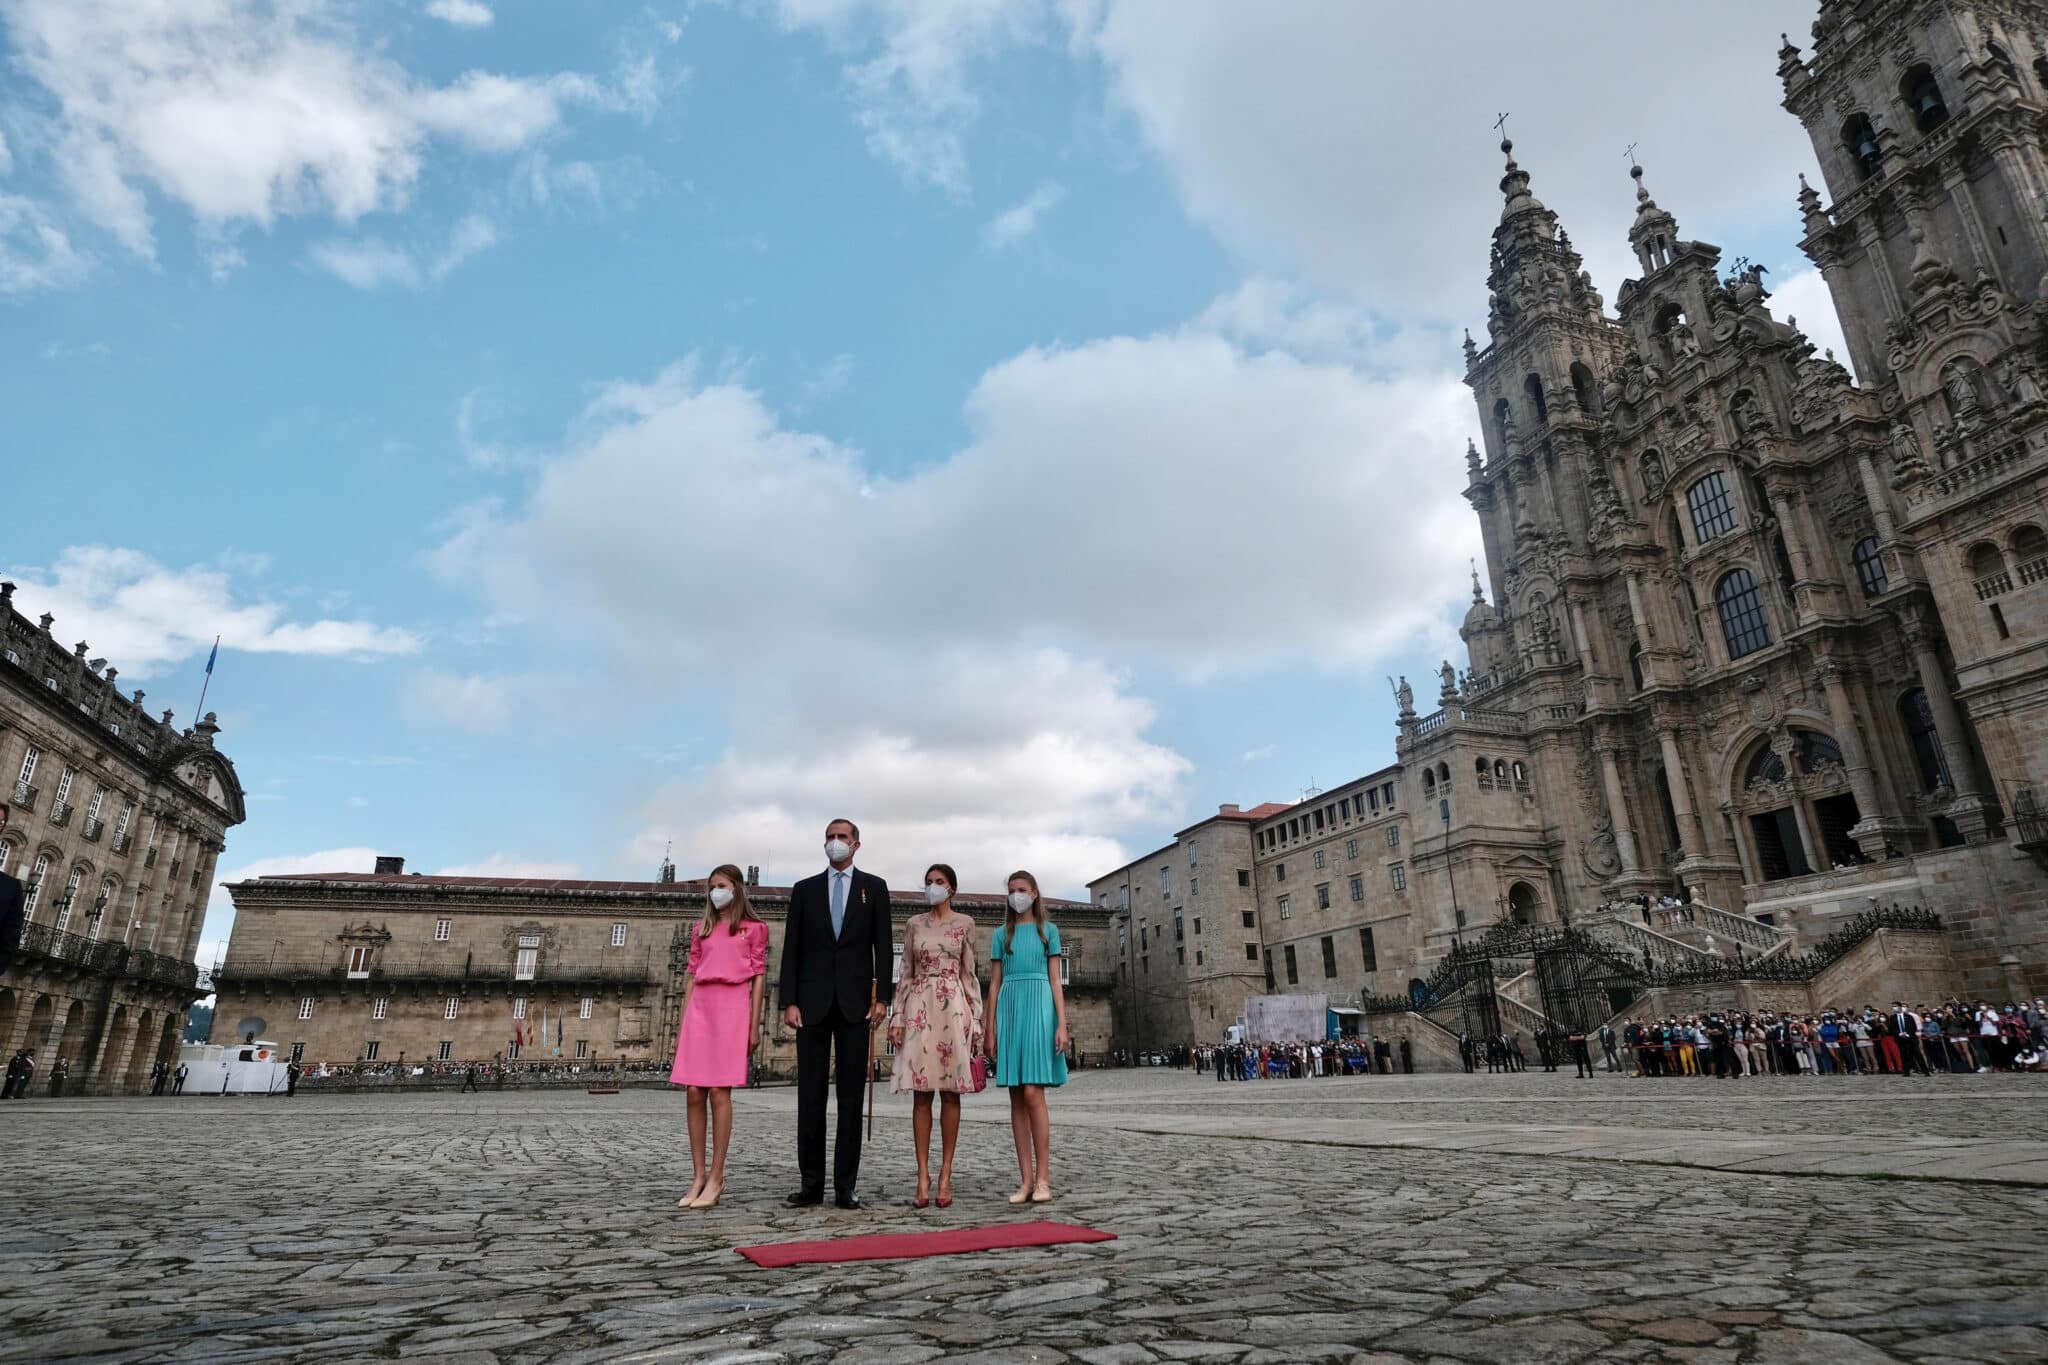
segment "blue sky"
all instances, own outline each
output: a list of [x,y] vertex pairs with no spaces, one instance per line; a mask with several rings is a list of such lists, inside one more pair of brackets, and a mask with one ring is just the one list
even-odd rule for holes
[[[1797,259],[1794,191],[1811,149],[1776,101],[1777,32],[1806,26],[1806,4],[1731,4],[1701,33],[1680,14],[1592,4],[1569,35],[1524,6],[1482,6],[1454,33],[1407,7],[1258,7],[1107,0],[784,0],[726,4],[196,0],[177,6],[0,0],[0,391],[11,524],[0,558],[26,612],[44,611],[188,723],[213,635],[224,645],[209,701],[253,799],[223,871],[365,868],[374,851],[406,855],[412,869],[647,876],[671,839],[686,876],[731,859],[781,880],[809,871],[826,817],[861,818],[871,866],[906,879],[941,857],[981,884],[1024,864],[1067,891],[1225,801],[1290,800],[1391,759],[1390,673],[1423,677],[1453,648],[1477,532],[1459,494],[1472,405],[1458,380],[1458,329],[1484,323],[1486,242],[1499,208],[1495,113],[1611,299],[1625,273],[1629,142],[1687,232],[1772,264],[1781,308],[1828,341],[1825,287]],[[1677,89],[1643,53],[1682,46],[1717,79]],[[206,936],[226,937],[224,894]]]

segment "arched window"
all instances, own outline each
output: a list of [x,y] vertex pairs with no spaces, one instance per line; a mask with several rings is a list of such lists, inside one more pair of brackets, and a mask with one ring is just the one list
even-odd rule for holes
[[1580,410],[1590,414],[1598,412],[1598,386],[1590,369],[1582,362],[1573,362],[1569,372],[1572,389]]
[[1929,65],[1921,64],[1909,69],[1902,78],[1899,88],[1901,97],[1916,127],[1923,133],[1932,131],[1948,119],[1948,109]]
[[1878,171],[1881,154],[1874,127],[1866,115],[1857,112],[1844,123],[1841,133],[1843,146],[1850,154],[1862,177],[1867,179]]
[[1744,776],[1745,787],[1758,781],[1773,782],[1783,782],[1788,774],[1780,755],[1768,744],[1764,744],[1755,753],[1747,766]]
[[1547,421],[1547,405],[1540,376],[1532,372],[1525,379],[1524,390],[1537,422]]
[[1989,542],[1980,542],[1971,548],[1968,558],[1969,567],[1979,598],[1986,598],[2010,590],[2011,585],[2004,556],[1997,546]]
[[2016,528],[2010,539],[2013,564],[2019,571],[2024,582],[2036,582],[2048,576],[2048,563],[2036,563],[2048,557],[2048,535],[2038,526],[2027,524]]
[[1495,760],[1493,767],[1493,774],[1496,782],[1505,783],[1508,779],[1508,770],[1505,760]]
[[1813,774],[1828,765],[1843,766],[1843,759],[1839,745],[1830,737],[1814,731],[1797,731],[1797,743],[1796,760],[1800,771],[1805,774]]
[[1852,561],[1865,598],[1873,598],[1883,595],[1888,589],[1888,577],[1881,557],[1878,539],[1874,536],[1868,536],[1859,541],[1853,550]]
[[1736,519],[1728,486],[1724,475],[1717,470],[1710,472],[1693,484],[1687,492],[1687,501],[1691,513],[1696,542],[1703,544],[1736,528]]
[[1479,757],[1476,761],[1475,767],[1477,776],[1483,779],[1489,775],[1489,761],[1483,757]]
[[1628,653],[1628,661],[1634,691],[1640,692],[1646,686],[1642,665],[1642,649],[1639,642],[1632,641]]
[[1900,698],[1900,715],[1916,761],[1923,789],[1931,792],[1939,787],[1952,786],[1931,706],[1923,690],[1913,689]]
[[1451,780],[1450,770],[1447,762],[1439,764],[1438,773],[1439,784],[1448,788]]
[[1743,657],[1766,647],[1771,643],[1768,628],[1756,582],[1748,569],[1739,567],[1732,570],[1721,579],[1715,591],[1715,598],[1724,636],[1731,659]]
[[1517,881],[1510,888],[1507,899],[1510,917],[1515,923],[1526,925],[1534,921],[1538,905],[1536,891],[1528,882]]
[[1435,777],[1432,770],[1425,768],[1423,772],[1423,783],[1425,795],[1433,794],[1435,787]]
[[1519,787],[1527,784],[1527,771],[1524,763],[1518,760],[1511,764],[1512,781]]

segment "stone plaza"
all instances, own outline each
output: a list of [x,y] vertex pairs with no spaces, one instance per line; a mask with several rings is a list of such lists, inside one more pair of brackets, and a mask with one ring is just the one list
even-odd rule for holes
[[[855,1362],[1435,1361],[1978,1362],[2048,1359],[2048,1087],[2030,1075],[1647,1081],[1618,1075],[1380,1076],[1236,1084],[1167,1069],[1084,1073],[1053,1099],[1056,1203],[1025,1212],[1004,1204],[1015,1177],[1002,1094],[967,1097],[953,1208],[914,1210],[907,1101],[879,1093],[859,1212],[784,1207],[794,1182],[793,1090],[739,1092],[727,1197],[710,1212],[673,1207],[688,1181],[682,1094],[661,1089],[322,1094],[267,1098],[29,1100],[0,1108],[16,1157],[15,1193],[0,1244],[1,1359],[74,1361],[419,1360],[445,1365],[540,1361]],[[736,1245],[985,1224],[1040,1217],[1101,1227],[1118,1241],[1043,1249],[763,1271],[734,1254]],[[173,1148],[191,1157],[126,1180],[126,1151]]]

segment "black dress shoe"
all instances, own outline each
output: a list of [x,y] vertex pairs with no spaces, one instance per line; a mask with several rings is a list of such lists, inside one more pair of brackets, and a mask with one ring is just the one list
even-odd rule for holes
[[840,1209],[853,1210],[861,1208],[862,1204],[858,1194],[849,1190],[836,1195],[834,1201],[836,1207]]
[[786,1202],[789,1206],[796,1207],[818,1206],[824,1201],[822,1191],[797,1190],[786,1197]]

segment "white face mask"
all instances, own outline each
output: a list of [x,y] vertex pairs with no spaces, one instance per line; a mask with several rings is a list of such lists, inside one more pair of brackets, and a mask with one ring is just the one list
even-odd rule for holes
[[949,887],[941,883],[928,883],[925,888],[926,897],[929,904],[936,906],[950,899],[952,893]]
[[1036,898],[1029,891],[1018,891],[1009,893],[1008,902],[1011,909],[1016,913],[1022,915],[1030,912]]
[[734,897],[734,893],[730,888],[723,886],[715,886],[709,892],[709,902],[714,911],[722,912],[730,905]]
[[834,838],[827,841],[825,845],[825,851],[829,861],[835,864],[847,861],[852,856],[852,848],[850,843],[843,839]]

